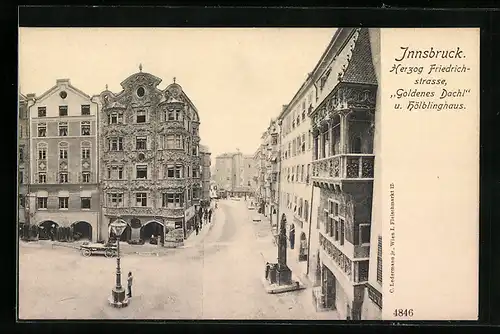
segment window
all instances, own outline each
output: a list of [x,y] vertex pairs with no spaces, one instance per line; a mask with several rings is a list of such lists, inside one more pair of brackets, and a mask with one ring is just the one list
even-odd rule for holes
[[68,159],[68,149],[66,148],[60,148],[59,151],[59,159]]
[[38,137],[46,137],[46,134],[47,128],[45,123],[39,123],[37,127],[38,129]]
[[360,282],[367,281],[368,279],[369,261],[365,260],[366,261],[359,261],[358,264],[358,282]]
[[24,146],[20,146],[19,149],[19,163],[25,162],[24,161]]
[[309,218],[309,205],[308,200],[305,200],[304,203],[304,218],[307,222]]
[[90,148],[82,148],[81,153],[82,153],[81,156],[82,159],[89,159],[90,157]]
[[84,209],[90,209],[91,207],[91,198],[89,197],[82,197],[81,200],[81,208]]
[[112,193],[108,194],[108,206],[115,207],[122,207],[123,203],[123,194],[121,193]]
[[90,105],[81,105],[81,115],[90,115]]
[[112,166],[107,168],[107,178],[110,179],[123,179],[123,167],[119,166]]
[[114,124],[123,123],[123,115],[122,113],[112,112],[112,113],[108,115],[108,124]]
[[195,178],[199,177],[199,174],[197,169],[195,168],[193,168],[192,173],[192,177]]
[[136,168],[136,178],[139,179],[147,179],[148,175],[148,170],[147,165],[137,165]]
[[181,193],[166,193],[162,194],[162,206],[166,208],[178,208],[183,206],[183,194]]
[[301,174],[300,172],[301,176],[301,182],[305,182],[304,181],[305,174],[304,176],[305,169],[305,165],[301,165]]
[[183,178],[183,169],[184,169],[182,165],[167,165],[165,170],[166,172],[166,177],[169,178]]
[[359,227],[359,239],[361,244],[369,244],[370,242],[370,225],[368,224],[360,224]]
[[340,244],[343,245],[344,245],[345,233],[345,224],[343,219],[340,219]]
[[90,183],[90,179],[91,175],[90,172],[82,172],[82,183]]
[[63,123],[59,123],[59,136],[68,136],[68,124],[65,122],[61,122]]
[[378,236],[377,258],[377,282],[382,285],[382,237],[380,236]]
[[136,113],[136,123],[145,123],[146,121],[146,111],[144,110],[138,110]]
[[340,237],[339,229],[339,225],[340,226],[338,221],[336,220],[334,220],[334,237],[335,241],[338,241]]
[[18,174],[18,180],[19,184],[23,184],[24,174],[24,172],[23,171],[19,171]]
[[147,205],[147,193],[136,193],[136,206],[141,207],[146,207]]
[[68,173],[66,172],[60,172],[59,175],[59,183],[68,183]]
[[147,137],[141,136],[143,137],[136,137],[136,150],[146,150],[147,148]]
[[166,148],[169,149],[183,149],[183,139],[182,135],[167,135],[166,138]]
[[305,132],[303,135],[302,133],[301,149],[303,153],[306,151],[306,143]]
[[178,109],[175,110],[171,109],[166,111],[167,114],[165,120],[172,121],[182,121],[182,114],[180,110]]
[[46,117],[46,107],[38,107],[38,117]]
[[59,209],[68,209],[69,199],[68,197],[59,197]]
[[68,114],[68,106],[59,106],[59,116],[67,116]]
[[39,172],[38,175],[38,183],[43,184],[45,184],[47,179],[46,177],[46,173],[42,172]]
[[19,195],[19,206],[24,208],[25,206],[25,196],[23,195]]
[[40,209],[47,209],[47,197],[37,197],[37,208]]
[[90,126],[90,121],[82,121],[81,124],[81,135],[84,136],[90,136],[90,131],[91,133]]
[[123,151],[123,138],[119,137],[109,138],[109,147],[110,151]]

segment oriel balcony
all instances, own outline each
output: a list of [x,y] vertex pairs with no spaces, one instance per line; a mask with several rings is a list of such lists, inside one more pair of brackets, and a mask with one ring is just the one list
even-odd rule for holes
[[374,176],[374,154],[341,154],[316,160],[312,162],[312,178],[313,182],[323,182],[332,183],[347,181],[353,181],[357,180],[362,181],[372,181]]

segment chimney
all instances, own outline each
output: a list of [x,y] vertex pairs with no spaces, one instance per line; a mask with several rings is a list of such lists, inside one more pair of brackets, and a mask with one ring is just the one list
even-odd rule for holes
[[26,95],[28,101],[29,100],[34,100],[36,95],[35,93],[30,93]]
[[56,82],[57,85],[65,85],[70,84],[70,79],[57,79]]
[[289,106],[287,105],[283,105],[282,107],[282,111],[286,111],[284,110]]

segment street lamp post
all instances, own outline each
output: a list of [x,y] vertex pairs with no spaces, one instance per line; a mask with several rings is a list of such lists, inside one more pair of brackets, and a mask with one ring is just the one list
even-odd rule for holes
[[117,256],[116,279],[116,284],[112,291],[112,295],[108,300],[111,306],[116,308],[120,308],[128,306],[129,300],[126,298],[125,291],[121,284],[120,254],[120,239],[121,235],[124,231],[127,225],[123,220],[118,219],[109,225],[115,235],[117,239]]

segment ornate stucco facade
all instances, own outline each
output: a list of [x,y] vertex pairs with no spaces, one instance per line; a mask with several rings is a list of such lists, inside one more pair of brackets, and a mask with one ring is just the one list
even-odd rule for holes
[[158,87],[162,79],[142,71],[127,78],[121,83],[122,91],[116,94],[106,89],[100,95],[102,106],[99,119],[100,151],[100,167],[102,191],[102,200],[103,234],[108,234],[109,224],[115,219],[120,218],[127,222],[128,226],[121,239],[144,240],[152,235],[161,237],[164,242],[181,242],[194,228],[195,215],[201,196],[201,182],[199,144],[200,140],[199,131],[200,120],[197,110],[180,85],[174,82],[161,91]]

